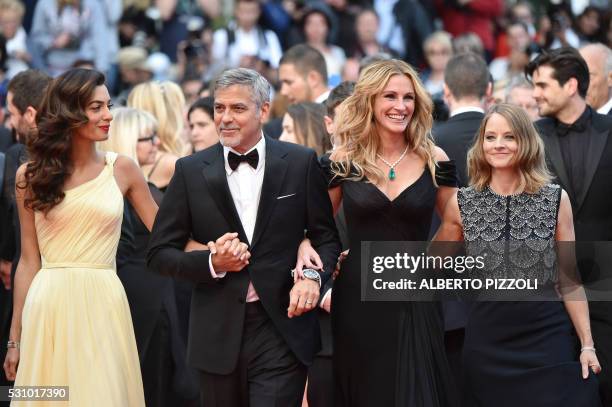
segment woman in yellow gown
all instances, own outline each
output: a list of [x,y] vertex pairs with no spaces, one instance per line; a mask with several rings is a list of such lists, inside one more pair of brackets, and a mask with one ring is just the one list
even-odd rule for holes
[[[96,150],[95,143],[106,139],[111,120],[109,92],[104,85],[104,75],[92,70],[78,69],[70,71],[55,79],[50,85],[37,118],[38,131],[29,144],[30,161],[19,168],[17,175],[17,199],[21,223],[22,251],[15,278],[14,310],[8,351],[4,366],[8,378],[15,381],[15,386],[67,386],[69,401],[48,403],[52,406],[104,407],[119,406],[144,406],[142,381],[129,307],[123,287],[115,272],[115,259],[121,226],[124,196],[128,198],[146,226],[151,229],[157,209],[141,172],[132,160],[114,153],[101,153]],[[13,406],[45,406],[45,402],[13,399]]]

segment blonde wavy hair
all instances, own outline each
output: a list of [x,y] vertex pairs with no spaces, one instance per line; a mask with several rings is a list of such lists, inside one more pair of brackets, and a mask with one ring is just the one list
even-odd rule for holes
[[467,161],[468,172],[470,183],[476,190],[481,191],[489,185],[492,173],[491,166],[486,159],[483,147],[486,128],[488,121],[494,114],[498,114],[505,118],[518,144],[518,149],[514,163],[519,172],[520,182],[517,193],[535,193],[553,179],[546,165],[544,144],[524,109],[508,103],[501,103],[492,106],[488,111],[483,119],[474,144],[468,152]]
[[430,97],[421,82],[416,71],[410,65],[400,60],[393,59],[374,62],[367,66],[361,73],[353,94],[339,105],[335,120],[336,131],[333,140],[334,148],[332,169],[337,176],[354,180],[366,179],[378,185],[386,176],[376,165],[376,155],[381,146],[374,114],[374,105],[376,97],[383,91],[393,75],[404,75],[411,80],[415,93],[415,110],[404,134],[410,150],[415,152],[427,165],[435,184],[435,173],[434,144],[431,134],[433,121],[432,114],[433,105]]
[[148,112],[128,107],[120,107],[112,110],[113,118],[109,131],[109,136],[107,140],[98,143],[98,148],[103,151],[110,151],[130,157],[138,164],[137,149],[138,139],[144,136],[151,132],[157,131],[157,121],[153,115]]
[[180,157],[184,151],[184,143],[181,137],[184,128],[183,111],[185,104],[184,96],[179,86],[174,83],[167,81],[162,82],[148,82],[137,85],[129,94],[127,103],[128,107],[131,107],[149,112],[157,119],[158,125],[158,136],[160,141],[159,150],[170,153]]

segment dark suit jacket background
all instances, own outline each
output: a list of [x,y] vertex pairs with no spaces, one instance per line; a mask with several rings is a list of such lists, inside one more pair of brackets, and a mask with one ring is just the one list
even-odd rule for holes
[[[454,160],[456,164],[459,188],[468,186],[469,180],[467,173],[467,153],[473,144],[477,132],[485,114],[478,112],[464,112],[451,117],[448,121],[437,124],[432,131],[436,145],[443,149],[451,160]],[[467,305],[462,302],[443,302],[443,309],[445,325],[445,330],[450,331],[455,329],[464,328],[467,322]],[[440,220],[435,212],[430,235],[433,235],[437,230],[440,224]]]
[[572,204],[576,241],[612,241],[612,117],[599,114],[593,111],[592,116],[591,137],[585,182],[586,186],[582,196],[576,196],[572,190],[564,168],[558,137],[555,133],[555,120],[548,118],[539,120],[536,125],[545,144],[547,163],[549,168],[555,177],[554,182],[560,184],[567,193]]
[[[576,241],[612,241],[612,117],[592,111],[592,123],[589,128],[591,141],[588,152],[589,159],[586,164],[585,178],[582,196],[577,196],[572,189],[564,165],[558,138],[555,132],[555,120],[548,117],[535,123],[545,144],[548,167],[555,177],[554,182],[560,184],[568,194],[572,205]],[[612,365],[612,301],[589,301],[590,316],[593,334],[598,353],[599,360],[602,366],[608,366],[607,371],[603,370],[599,377],[600,389],[606,389],[607,395],[603,400],[605,405],[612,403],[612,377],[609,373]],[[597,253],[600,264],[594,265],[584,261],[578,245],[578,257],[580,272],[584,282],[605,280],[612,278],[612,252]]]
[[459,187],[466,187],[469,183],[469,179],[467,173],[467,153],[473,144],[477,132],[484,116],[484,114],[477,112],[464,112],[451,117],[446,122],[442,122],[435,125],[432,131],[436,145],[444,150],[451,160],[455,160],[458,174]]
[[213,279],[208,268],[209,251],[182,252],[189,237],[201,242],[213,241],[228,232],[238,232],[241,241],[248,242],[234,205],[227,181],[223,148],[220,143],[177,162],[175,172],[158,213],[151,238],[147,264],[152,270],[196,281],[192,300],[188,352],[188,360],[192,366],[214,374],[228,374],[235,368],[240,348],[245,312],[245,302],[249,281],[253,283],[263,306],[271,320],[301,363],[309,364],[320,347],[320,336],[317,313],[312,311],[290,320],[286,314],[293,280],[289,272],[295,264],[297,250],[306,230],[313,245],[320,255],[324,264],[323,285],[330,277],[341,249],[334,222],[325,178],[314,151],[301,146],[277,141],[266,137],[265,171],[256,223],[250,249],[252,255],[249,265],[238,273],[228,273],[222,279]]
[[0,126],[0,152],[4,152],[5,153],[15,142],[15,140],[11,131],[5,127],[4,126]]

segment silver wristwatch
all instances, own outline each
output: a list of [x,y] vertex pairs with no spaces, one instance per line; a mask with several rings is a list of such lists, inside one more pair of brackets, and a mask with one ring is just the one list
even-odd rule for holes
[[[321,279],[320,275],[316,270],[308,268],[302,269],[302,273],[303,277],[318,282],[319,286],[321,286]],[[294,277],[295,269],[291,271],[291,277]]]
[[305,278],[316,281],[319,285],[320,287],[321,285],[321,279],[320,275],[316,270],[308,268],[302,270],[302,273],[304,277]]

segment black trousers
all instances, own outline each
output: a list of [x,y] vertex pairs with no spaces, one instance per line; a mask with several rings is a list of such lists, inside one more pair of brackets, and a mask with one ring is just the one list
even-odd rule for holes
[[170,405],[170,396],[172,392],[172,379],[174,366],[172,361],[170,343],[170,325],[166,311],[161,311],[157,323],[145,349],[141,363],[143,385],[147,407],[164,407]]
[[271,321],[260,302],[247,303],[243,334],[243,338],[237,365],[234,371],[227,375],[219,375],[201,371],[200,376],[200,384],[202,407],[268,407],[272,406],[301,407],[305,384],[307,368],[297,359]]

